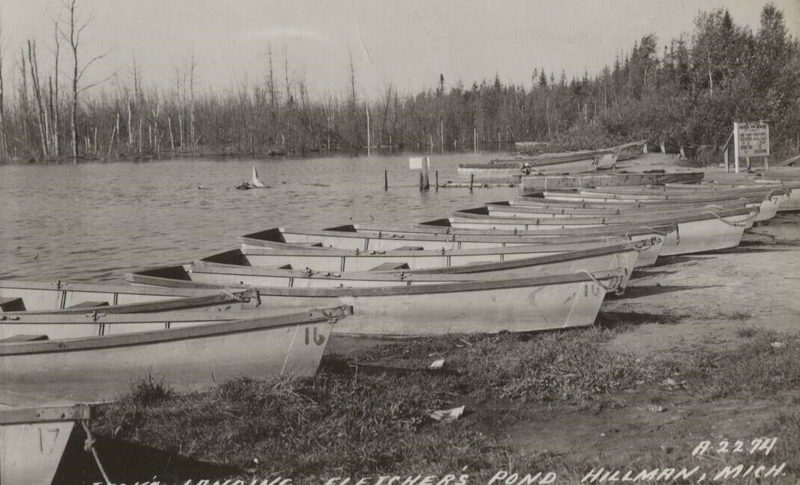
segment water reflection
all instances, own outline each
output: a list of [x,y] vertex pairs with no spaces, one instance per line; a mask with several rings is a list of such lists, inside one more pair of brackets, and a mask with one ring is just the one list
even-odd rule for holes
[[[387,225],[411,223],[446,215],[453,210],[513,196],[516,189],[448,189],[419,193],[416,174],[408,170],[407,156],[254,161],[175,160],[141,163],[80,164],[0,166],[0,278],[121,280],[124,273],[145,266],[184,262],[237,246],[237,236],[274,226],[324,227],[363,221]],[[487,160],[488,156],[468,154],[432,156],[432,167],[439,170],[439,181],[456,180],[456,164]],[[270,189],[241,191],[233,187],[250,178],[253,164]],[[384,170],[388,171],[390,190],[383,190]]]

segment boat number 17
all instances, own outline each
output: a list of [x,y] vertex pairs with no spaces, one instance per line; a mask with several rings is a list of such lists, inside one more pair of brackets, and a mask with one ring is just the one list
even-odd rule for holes
[[305,345],[309,345],[313,344],[318,346],[324,344],[326,339],[324,335],[319,335],[318,330],[316,326],[312,327],[305,327]]

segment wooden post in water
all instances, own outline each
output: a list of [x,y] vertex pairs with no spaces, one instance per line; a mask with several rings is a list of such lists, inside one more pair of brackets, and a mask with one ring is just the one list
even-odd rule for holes
[[435,189],[438,193],[439,186],[439,183],[438,170],[435,170]]
[[469,190],[472,191],[473,189],[474,177],[474,173],[472,173],[471,175],[470,173],[470,177]]
[[421,172],[421,181],[420,190],[428,191],[430,187],[429,180],[429,175],[430,161],[428,157],[425,157],[423,161],[423,166]]
[[739,151],[738,128],[738,123],[734,122],[733,134],[734,140],[734,161],[735,173],[739,173]]
[[366,131],[367,139],[367,157],[371,156],[371,142],[370,123],[370,119],[368,106],[365,106],[366,116],[366,123],[367,133]]
[[388,191],[389,186],[388,183],[388,170],[385,170],[384,173],[384,190],[387,191]]

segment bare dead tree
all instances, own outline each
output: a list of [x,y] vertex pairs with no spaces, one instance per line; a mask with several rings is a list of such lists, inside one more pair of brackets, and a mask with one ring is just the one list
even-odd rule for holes
[[28,56],[28,63],[30,71],[34,98],[37,111],[37,118],[41,145],[42,155],[45,159],[49,153],[48,147],[49,133],[49,126],[42,99],[42,91],[38,68],[38,62],[36,52],[36,45],[35,41],[27,40]]
[[113,74],[102,80],[84,86],[79,89],[79,84],[81,79],[89,67],[97,61],[105,57],[107,52],[93,57],[81,67],[78,54],[81,38],[83,32],[89,24],[91,19],[83,21],[76,17],[77,9],[77,0],[62,0],[63,5],[68,14],[68,32],[59,31],[61,35],[69,44],[72,54],[73,59],[72,70],[72,93],[71,114],[72,154],[74,162],[77,163],[79,157],[78,140],[78,124],[77,120],[78,106],[78,96],[80,92],[83,92],[109,79],[115,75]]
[[7,133],[8,133],[6,124],[4,100],[3,62],[3,56],[2,49],[3,45],[2,40],[2,32],[0,29],[0,158],[5,159],[8,155]]
[[270,98],[270,106],[274,116],[274,113],[276,98],[274,77],[273,62],[271,43],[268,43],[268,59],[269,71],[268,86]]
[[22,47],[20,50],[20,73],[21,83],[19,87],[19,93],[18,97],[20,109],[18,113],[22,130],[22,137],[27,148],[29,140],[29,131],[28,116],[29,110],[28,95],[27,72],[27,61]]
[[51,116],[53,124],[52,139],[53,154],[56,158],[60,156],[59,123],[59,68],[60,46],[58,31],[58,23],[54,20],[54,82],[51,86],[52,101],[51,104]]

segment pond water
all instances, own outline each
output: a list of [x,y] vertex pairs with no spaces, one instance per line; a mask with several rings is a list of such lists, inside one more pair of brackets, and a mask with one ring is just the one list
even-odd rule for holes
[[[297,226],[321,228],[347,223],[368,222],[395,226],[449,215],[452,211],[514,196],[518,191],[513,188],[476,189],[452,188],[421,193],[418,188],[418,172],[408,169],[408,155],[375,157],[266,160],[169,160],[165,161],[47,165],[0,165],[0,278],[48,280],[123,280],[125,272],[149,266],[183,263],[237,246],[240,235],[277,226]],[[457,180],[456,164],[488,161],[490,154],[431,155],[432,169],[439,170],[439,181]],[[253,165],[270,189],[242,191],[233,187],[250,179]],[[384,170],[388,170],[389,190],[384,192]]]

